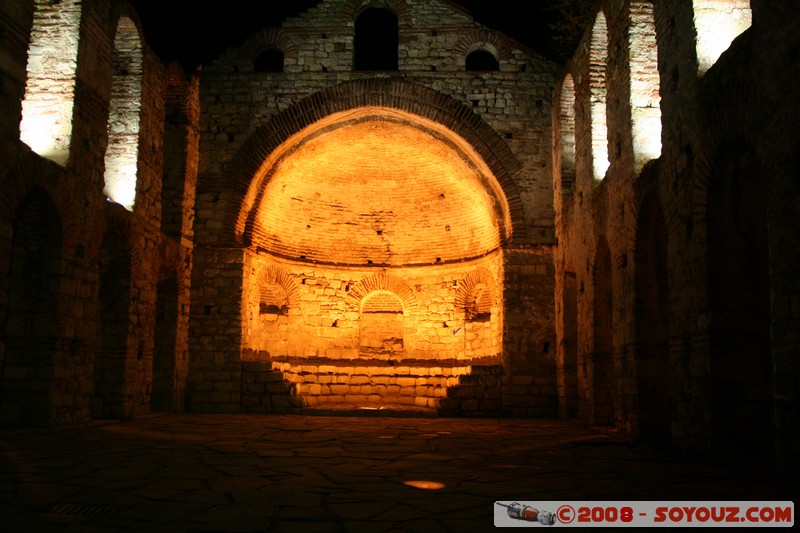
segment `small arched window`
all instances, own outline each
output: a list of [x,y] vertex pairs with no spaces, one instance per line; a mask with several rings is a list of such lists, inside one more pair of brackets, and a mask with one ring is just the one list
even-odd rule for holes
[[369,8],[360,13],[355,22],[354,47],[354,70],[359,71],[385,71],[398,69],[398,57],[399,33],[397,16],[390,10],[385,8]]
[[562,200],[568,198],[571,194],[575,177],[575,97],[574,80],[570,74],[566,74],[561,86],[558,118],[559,122],[561,154],[560,177],[560,187]]
[[254,61],[253,70],[256,72],[282,72],[284,68],[284,52],[278,48],[268,48],[259,54]]
[[71,141],[75,90],[77,78],[77,62],[80,33],[82,3],[78,0],[64,0],[60,2],[36,1],[28,52],[27,83],[21,110],[20,139],[39,155],[65,166],[69,158]]
[[404,330],[405,332],[403,302],[394,292],[379,290],[368,294],[361,302],[361,312],[359,322],[359,350],[361,356],[386,360],[401,356],[404,351]]
[[483,49],[479,49],[470,53],[466,58],[465,67],[467,71],[499,71],[499,60],[490,52]]
[[104,193],[112,201],[120,204],[132,212],[135,201],[138,175],[139,136],[143,75],[143,50],[138,28],[130,18],[122,17],[119,21],[114,42],[113,71],[107,130],[108,134],[108,144],[105,155]]
[[493,299],[493,295],[490,288],[483,284],[477,284],[470,294],[466,303],[465,314],[467,321],[483,322],[490,321],[491,317]]
[[288,315],[288,300],[285,292],[281,286],[277,284],[271,284],[260,287],[259,314],[264,315]]
[[654,10],[652,2],[645,0],[632,1],[629,16],[629,24],[633,31],[629,32],[628,40],[630,68],[630,97],[632,137],[636,170],[637,171],[649,160],[657,159],[661,154],[661,130],[660,81],[658,67],[658,52],[655,27]]
[[601,11],[597,16],[591,33],[590,64],[590,71],[589,78],[591,101],[591,122],[593,173],[595,181],[601,181],[605,176],[610,164],[609,160],[606,101],[607,93],[606,84],[608,49],[608,36],[606,18]]

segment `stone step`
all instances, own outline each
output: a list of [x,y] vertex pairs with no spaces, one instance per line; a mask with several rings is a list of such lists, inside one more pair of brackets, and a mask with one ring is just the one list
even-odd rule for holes
[[319,373],[337,373],[354,374],[357,368],[361,374],[374,375],[452,376],[472,373],[472,368],[487,368],[499,366],[500,362],[494,358],[490,359],[486,358],[467,360],[448,359],[444,360],[406,359],[393,360],[358,358],[360,359],[335,359],[320,357],[299,357],[277,356],[270,359],[274,367],[292,368],[294,372]]
[[303,404],[308,408],[334,409],[338,405],[379,410],[397,405],[405,409],[436,409],[442,399],[448,397],[448,390],[456,388],[463,383],[472,383],[470,376],[474,372],[478,375],[501,375],[502,369],[496,361],[432,360],[413,360],[407,359],[391,362],[383,360],[362,359],[356,360],[336,360],[321,358],[301,358],[275,357],[272,361],[272,369],[280,371],[286,380],[294,385],[295,393],[303,399]]
[[307,415],[340,416],[371,417],[410,417],[414,418],[423,417],[433,418],[438,416],[438,411],[434,408],[414,406],[398,404],[392,404],[387,402],[379,405],[365,405],[359,406],[352,403],[343,403],[329,402],[316,407],[304,407],[300,412]]

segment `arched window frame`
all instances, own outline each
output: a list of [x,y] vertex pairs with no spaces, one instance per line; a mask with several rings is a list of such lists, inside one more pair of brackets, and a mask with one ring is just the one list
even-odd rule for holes
[[596,181],[602,181],[610,165],[609,158],[606,101],[607,103],[607,88],[608,34],[606,18],[601,10],[596,17],[591,36],[589,81],[591,98],[590,102],[593,176]]
[[104,193],[109,200],[120,204],[128,210],[132,212],[136,200],[138,173],[139,139],[142,97],[143,73],[143,52],[141,35],[135,23],[127,17],[121,17],[118,22],[114,42],[113,67],[111,95],[109,103],[108,134],[108,144],[105,155]]
[[34,152],[65,167],[68,162],[72,135],[75,90],[77,77],[77,65],[82,9],[80,0],[64,0],[57,2],[46,0],[36,0],[30,43],[28,50],[27,83],[22,108],[20,127],[20,140],[28,145]]
[[660,157],[662,148],[661,135],[660,80],[658,68],[658,54],[653,6],[652,1],[636,0],[629,5],[629,17],[628,40],[630,64],[630,95],[632,138],[636,172],[640,170],[646,162]]
[[[492,72],[500,70],[500,64],[497,52],[491,45],[483,44],[474,47],[465,57],[465,70],[469,72]],[[479,65],[485,61],[487,65],[490,56],[492,60],[491,68],[471,68],[470,65],[477,63]]]
[[259,314],[264,315],[285,315],[288,313],[289,303],[286,293],[280,285],[276,283],[261,286],[259,292],[260,296],[259,301]]
[[556,190],[560,190],[562,200],[570,197],[574,185],[575,175],[576,146],[575,141],[576,137],[575,102],[576,102],[574,80],[571,74],[567,73],[564,77],[560,88],[558,112],[558,130],[560,134],[559,142],[560,170],[559,183],[556,184]]

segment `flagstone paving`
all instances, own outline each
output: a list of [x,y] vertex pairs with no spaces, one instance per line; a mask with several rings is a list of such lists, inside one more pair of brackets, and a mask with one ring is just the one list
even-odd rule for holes
[[[55,531],[108,532],[124,531],[339,532],[476,532],[493,530],[494,501],[659,500],[707,500],[788,501],[796,496],[795,484],[763,469],[749,468],[747,459],[736,469],[699,463],[687,455],[635,445],[613,434],[564,420],[537,420],[383,417],[368,416],[230,415],[164,414],[126,422],[105,421],[72,428],[0,431],[0,531]],[[427,489],[405,484],[412,481],[441,483],[441,488]]]

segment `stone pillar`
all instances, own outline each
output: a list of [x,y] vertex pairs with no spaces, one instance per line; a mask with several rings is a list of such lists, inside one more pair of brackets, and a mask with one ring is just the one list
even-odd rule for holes
[[503,387],[503,410],[513,416],[553,417],[557,415],[555,320],[554,293],[555,289],[555,269],[551,248],[547,246],[517,246],[504,249],[504,297],[503,364],[504,368]]
[[189,368],[187,388],[187,410],[198,412],[239,412],[241,404],[241,363],[242,319],[241,302],[243,285],[245,253],[241,248],[195,248],[191,295],[190,334],[189,344],[191,357]]

